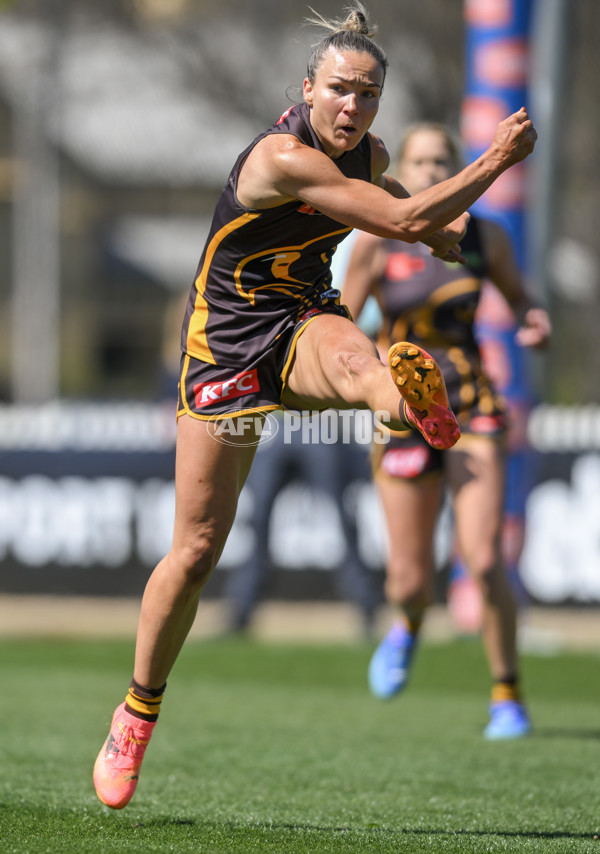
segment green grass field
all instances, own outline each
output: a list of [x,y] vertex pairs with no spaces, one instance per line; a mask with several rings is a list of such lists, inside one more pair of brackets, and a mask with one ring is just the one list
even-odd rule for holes
[[120,642],[0,641],[2,700],[0,720],[0,849],[2,853],[75,852],[229,852],[272,854],[319,852],[600,852],[600,756],[600,657],[591,655],[525,656],[523,667],[529,702],[536,729],[529,739],[507,743],[486,743],[480,734],[486,721],[488,680],[479,643],[466,641],[422,646],[411,685],[403,697],[386,704],[373,700],[366,691],[365,674],[370,652],[366,645],[281,645],[234,640],[188,643],[172,675],[163,712],[147,755],[137,793],[127,809],[114,813],[96,800],[91,781],[92,764],[106,734],[113,707],[123,698],[130,678],[132,644]]

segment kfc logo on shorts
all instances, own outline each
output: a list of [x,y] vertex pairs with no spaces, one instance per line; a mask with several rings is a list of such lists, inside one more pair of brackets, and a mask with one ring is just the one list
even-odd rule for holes
[[423,473],[426,469],[429,459],[429,449],[423,445],[418,447],[403,449],[391,449],[386,451],[383,456],[382,463],[382,469],[389,476],[394,477],[413,478]]
[[234,399],[260,390],[256,368],[239,374],[223,381],[202,383],[194,386],[195,403],[197,409],[222,401]]

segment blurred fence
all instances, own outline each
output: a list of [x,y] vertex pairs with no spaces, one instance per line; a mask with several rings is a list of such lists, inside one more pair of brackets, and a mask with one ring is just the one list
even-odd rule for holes
[[[0,592],[103,595],[108,596],[139,595],[152,568],[170,546],[174,508],[174,421],[172,405],[134,404],[60,404],[37,408],[10,406],[0,407]],[[600,603],[600,406],[580,408],[538,407],[530,418],[530,440],[539,457],[536,482],[528,500],[526,544],[521,563],[523,582],[534,602],[554,604]],[[269,546],[279,598],[307,599],[333,597],[332,572],[344,558],[345,544],[338,509],[330,498],[296,478],[282,487],[273,509]],[[376,494],[369,477],[367,443],[352,441],[336,449],[346,474],[343,500],[356,521],[359,549],[366,564],[377,573],[383,569],[385,550],[385,532]],[[205,594],[219,596],[225,572],[247,559],[255,542],[249,518],[254,496],[247,486],[242,493],[236,520],[220,565]],[[448,556],[450,517],[443,513],[435,547],[439,566],[443,569]],[[297,442],[298,470],[315,445]]]

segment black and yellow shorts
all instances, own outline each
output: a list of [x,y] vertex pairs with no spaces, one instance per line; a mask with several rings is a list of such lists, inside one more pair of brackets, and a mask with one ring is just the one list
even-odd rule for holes
[[345,306],[333,303],[309,309],[295,324],[291,321],[289,328],[254,358],[252,364],[216,365],[199,360],[186,353],[182,353],[180,380],[178,387],[178,402],[177,417],[186,414],[202,420],[211,420],[218,416],[227,417],[243,415],[259,411],[268,411],[282,408],[281,397],[295,354],[297,340],[307,326],[321,314],[333,314],[349,318],[349,313]]
[[[387,443],[374,443],[371,450],[371,464],[374,478],[395,478],[414,480],[426,479],[438,476],[443,472],[445,456],[454,450],[438,450],[431,447],[416,430],[408,430],[403,432],[391,431]],[[460,450],[461,443],[475,437],[482,437],[501,442],[505,441],[508,426],[506,412],[496,412],[490,415],[483,415],[475,409],[469,416],[460,418],[461,438],[454,449]]]

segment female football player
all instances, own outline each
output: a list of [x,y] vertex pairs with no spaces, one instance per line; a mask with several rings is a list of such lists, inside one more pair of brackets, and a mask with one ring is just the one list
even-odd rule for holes
[[452,261],[461,259],[457,247],[468,216],[463,213],[506,169],[532,152],[537,134],[524,108],[500,123],[488,151],[457,176],[411,199],[397,180],[385,174],[389,159],[383,143],[368,132],[379,108],[387,66],[385,54],[373,40],[365,9],[357,2],[342,21],[317,20],[327,31],[310,55],[301,104],[290,108],[240,155],[221,194],[192,289],[183,325],[176,456],[176,508],[172,549],[151,574],[143,596],[137,638],[133,679],[125,701],[116,708],[108,737],[95,763],[94,780],[99,799],[113,808],[123,808],[134,794],[145,750],[157,720],[166,681],[196,615],[199,596],[222,551],[235,516],[238,497],[252,462],[260,428],[252,415],[278,409],[368,408],[388,414],[392,429],[415,428],[437,448],[448,448],[460,433],[447,401],[442,375],[433,360],[417,348],[400,344],[389,368],[381,362],[372,342],[354,325],[331,285],[330,264],[335,247],[354,228],[409,242],[425,240],[435,253]]

